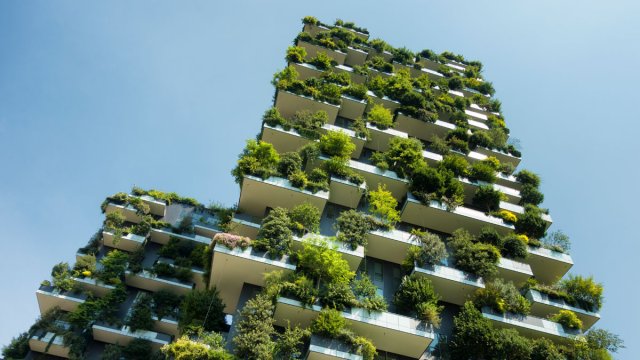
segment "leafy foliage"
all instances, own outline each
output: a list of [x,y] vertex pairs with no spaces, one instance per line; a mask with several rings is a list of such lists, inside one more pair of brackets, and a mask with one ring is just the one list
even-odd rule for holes
[[370,209],[371,213],[381,218],[382,221],[392,226],[396,223],[400,221],[400,214],[397,209],[397,201],[393,196],[391,192],[386,189],[386,185],[380,185],[379,183],[378,190],[370,191],[368,195],[370,203]]
[[429,279],[415,275],[412,275],[403,277],[401,284],[394,297],[394,302],[399,312],[409,315],[415,315],[419,316],[421,320],[426,321],[435,326],[439,326],[440,322],[439,314],[443,307],[436,305],[440,299],[436,293]]
[[497,279],[486,283],[484,289],[479,289],[474,296],[474,303],[479,307],[488,306],[501,313],[508,312],[523,315],[527,315],[530,310],[530,304],[528,300],[520,294],[518,290],[512,282],[506,282],[501,279]]
[[240,184],[245,175],[253,175],[265,179],[277,173],[277,168],[280,158],[278,154],[271,144],[262,141],[248,140],[245,148],[240,156],[236,167],[232,170],[232,174],[235,178],[236,182]]
[[267,297],[259,293],[257,296],[247,301],[239,315],[240,319],[236,326],[237,335],[233,339],[236,354],[239,358],[255,360],[266,360],[271,359],[275,348],[275,344],[272,338],[274,333],[273,322],[273,305]]
[[337,217],[336,224],[338,230],[337,239],[343,243],[350,244],[352,249],[356,249],[358,245],[366,246],[367,242],[367,234],[371,228],[371,223],[366,216],[353,209],[351,210],[344,211]]
[[214,331],[218,332],[224,330],[226,326],[224,311],[225,305],[220,298],[218,290],[215,288],[204,290],[195,290],[188,293],[182,302],[180,307],[179,320],[179,329],[185,329],[191,326],[200,326],[206,331]]
[[393,126],[393,116],[391,112],[386,108],[382,105],[376,103],[367,114],[367,120],[381,129],[386,129]]
[[278,207],[274,209],[264,218],[256,240],[254,242],[254,248],[259,250],[268,251],[272,257],[277,258],[282,256],[291,252],[292,239],[291,220],[286,209]]

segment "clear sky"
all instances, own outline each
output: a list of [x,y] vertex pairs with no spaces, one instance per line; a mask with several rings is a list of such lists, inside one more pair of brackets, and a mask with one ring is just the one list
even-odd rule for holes
[[0,345],[29,326],[39,313],[34,292],[56,262],[69,260],[101,224],[99,205],[106,195],[138,186],[178,192],[204,202],[217,201],[232,206],[240,193],[229,172],[246,140],[259,133],[261,113],[270,105],[274,91],[269,82],[274,72],[284,66],[284,51],[301,28],[301,17],[311,14],[328,23],[338,18],[354,21],[395,46],[441,51],[450,50],[485,63],[484,77],[493,82],[513,136],[521,140],[524,156],[521,168],[528,168],[543,176],[542,189],[554,220],[553,229],[561,229],[573,238],[574,273],[592,275],[605,284],[605,304],[598,325],[622,335],[629,348],[618,355],[619,359],[640,359],[637,270],[640,239],[633,228],[639,223],[637,137],[640,129],[637,105],[640,57],[639,2],[605,1],[344,1],[326,0],[304,4],[300,1],[9,1],[0,1],[0,275],[0,320]]

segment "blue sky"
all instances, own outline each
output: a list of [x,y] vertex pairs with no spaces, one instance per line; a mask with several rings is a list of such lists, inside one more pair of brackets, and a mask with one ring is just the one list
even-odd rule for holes
[[75,252],[101,224],[99,205],[104,196],[136,186],[178,192],[206,203],[215,201],[230,205],[236,203],[240,191],[229,173],[246,140],[258,134],[261,114],[270,105],[274,91],[269,83],[273,73],[284,65],[284,51],[301,28],[300,18],[311,14],[328,23],[338,18],[354,21],[395,46],[456,52],[485,63],[484,77],[493,82],[513,136],[520,139],[524,154],[522,168],[532,169],[543,177],[542,189],[554,220],[553,229],[561,229],[573,238],[574,273],[592,275],[605,284],[605,303],[599,325],[623,336],[629,348],[619,354],[620,359],[640,359],[640,350],[635,344],[640,317],[636,304],[640,290],[634,281],[639,247],[633,225],[638,223],[638,161],[635,153],[640,126],[635,101],[639,82],[640,46],[639,3],[616,1],[397,1],[374,5],[371,1],[324,1],[307,4],[297,1],[170,2],[166,1],[107,2],[47,1],[1,1],[0,8],[0,267],[2,294],[0,298],[0,345],[28,327],[39,313],[34,292],[58,260],[72,261]]

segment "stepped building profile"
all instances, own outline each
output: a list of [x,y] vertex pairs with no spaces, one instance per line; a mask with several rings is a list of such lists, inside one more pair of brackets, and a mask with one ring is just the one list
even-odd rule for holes
[[26,359],[433,359],[610,359],[606,347],[593,336],[616,336],[595,328],[602,303],[602,286],[589,277],[567,275],[573,264],[567,235],[548,230],[553,222],[548,210],[539,207],[544,199],[537,174],[518,168],[522,154],[509,140],[510,134],[491,83],[482,78],[482,64],[449,52],[413,51],[370,38],[367,30],[339,20],[332,26],[307,16],[293,46],[286,50],[286,67],[274,76],[274,106],[265,110],[259,140],[249,140],[232,173],[241,190],[235,207],[209,206],[176,194],[138,188],[107,197],[101,207],[105,217],[103,226],[76,255],[76,264],[58,263],[36,291],[41,318],[3,350],[5,358]]

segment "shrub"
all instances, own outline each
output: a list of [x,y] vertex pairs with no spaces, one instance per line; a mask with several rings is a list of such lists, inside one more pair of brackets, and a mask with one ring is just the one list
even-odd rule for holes
[[311,238],[304,240],[302,250],[298,251],[297,255],[298,259],[298,268],[304,273],[318,282],[322,281],[328,284],[349,284],[355,273],[351,270],[348,262],[343,258],[339,252],[329,246],[326,241]]
[[294,207],[289,213],[289,217],[294,228],[301,228],[308,232],[315,233],[319,231],[320,222],[321,214],[319,209],[315,206],[309,203],[304,203]]
[[591,348],[598,349],[604,349],[611,352],[616,353],[620,348],[625,348],[623,340],[619,336],[608,331],[603,329],[591,329],[586,335],[586,339]]
[[439,326],[440,321],[439,314],[443,307],[436,305],[440,299],[434,290],[430,280],[426,278],[414,275],[403,277],[402,281],[394,297],[394,303],[400,312],[406,314],[411,315],[416,314],[422,320],[430,323],[435,326]]
[[181,300],[180,296],[176,295],[169,291],[165,290],[160,290],[153,293],[152,296],[152,307],[153,311],[158,318],[161,319],[173,313],[175,309],[179,307]]
[[450,148],[448,144],[445,140],[440,137],[436,135],[433,135],[430,139],[430,141],[429,148],[436,153],[440,154],[441,155],[446,155],[450,150]]
[[368,93],[367,95],[368,90],[365,84],[352,84],[351,85],[344,89],[343,90],[343,94],[345,94],[360,100],[367,100],[368,98]]
[[302,159],[299,153],[295,152],[288,152],[281,155],[280,160],[278,164],[278,171],[281,176],[287,178],[294,173],[302,169]]
[[438,235],[426,231],[422,231],[415,229],[411,231],[412,238],[418,242],[418,249],[415,249],[413,254],[410,253],[409,260],[409,264],[412,268],[414,266],[413,262],[416,261],[419,266],[432,265],[438,265],[447,255],[447,251],[444,243]]
[[346,327],[346,321],[338,310],[327,308],[323,308],[311,325],[311,332],[317,334],[331,338],[335,338],[339,336]]
[[464,140],[457,137],[453,137],[447,140],[447,144],[452,148],[450,149],[456,150],[465,154],[468,154],[470,150],[467,141]]
[[273,303],[265,296],[260,294],[248,301],[239,313],[239,320],[236,326],[237,335],[233,339],[235,346],[235,352],[236,356],[243,359],[260,360],[272,359],[272,354],[275,348],[275,344],[272,338],[275,331],[273,327]]
[[600,309],[602,305],[603,295],[603,285],[594,281],[593,277],[584,277],[577,275],[569,275],[569,278],[561,281],[560,285],[572,299],[582,307],[590,311],[596,311]]
[[366,246],[367,242],[367,234],[371,227],[370,221],[362,214],[355,210],[350,210],[344,211],[337,218],[336,222],[338,233],[336,239],[350,245],[352,249],[356,249],[358,245]]
[[214,331],[219,332],[225,329],[226,325],[224,310],[225,305],[220,298],[218,290],[215,287],[207,290],[196,290],[189,292],[181,303],[179,315],[179,328],[183,330],[191,326],[200,326],[206,331]]
[[7,359],[24,359],[27,355],[30,349],[29,344],[30,335],[26,332],[25,332],[14,338],[13,337],[9,345],[3,347],[2,352],[3,357]]
[[374,360],[377,354],[376,348],[370,340],[364,337],[358,336],[352,339],[352,346],[356,348],[356,353],[363,356],[363,360]]
[[525,209],[525,213],[518,216],[518,220],[515,224],[515,228],[516,232],[526,235],[530,237],[538,239],[544,237],[546,232],[546,222],[542,218],[542,213],[540,209],[528,205]]
[[373,215],[380,217],[382,221],[392,226],[400,220],[400,215],[397,209],[397,201],[393,196],[391,192],[386,189],[386,185],[382,185],[378,184],[378,189],[374,191],[370,191],[368,195],[370,203],[370,210]]
[[146,330],[150,330],[153,328],[154,322],[152,318],[151,307],[151,299],[147,294],[142,294],[137,300],[130,315],[129,316],[126,323],[130,327],[131,331],[135,331],[139,329]]
[[278,258],[290,253],[292,241],[292,233],[290,227],[291,221],[286,209],[278,207],[274,209],[263,219],[262,224],[258,233],[257,238],[254,242],[254,247],[258,250],[267,251],[273,258]]
[[319,24],[319,20],[316,18],[312,16],[306,16],[302,19],[302,23],[304,24],[317,25]]
[[500,252],[495,246],[488,244],[472,242],[473,238],[466,230],[460,229],[454,231],[449,241],[452,247],[456,266],[460,269],[485,278],[493,278],[497,273],[497,264],[500,258]]
[[408,64],[413,63],[415,58],[415,54],[411,51],[405,47],[399,47],[401,48],[397,48],[392,51],[393,56],[392,61],[394,61],[403,64]]
[[519,258],[526,259],[528,255],[527,246],[520,236],[513,234],[504,237],[501,252],[502,255],[508,258]]
[[302,63],[303,63],[305,58],[307,54],[305,48],[297,46],[290,46],[287,50],[286,58],[285,58],[287,62]]
[[522,315],[527,315],[530,311],[530,304],[528,300],[522,296],[518,290],[512,282],[506,282],[501,279],[497,279],[486,283],[484,289],[479,289],[474,296],[474,303],[479,307],[487,306],[501,313],[509,312]]
[[502,248],[503,244],[503,240],[498,233],[494,228],[489,226],[484,226],[481,230],[476,240],[482,243],[490,244],[498,248]]
[[560,310],[558,313],[550,317],[550,320],[561,324],[566,327],[573,329],[581,329],[583,325],[582,322],[573,311],[567,310]]
[[496,216],[504,220],[505,222],[515,224],[513,223],[517,223],[518,219],[518,217],[513,213],[507,210],[499,210],[496,214]]
[[553,250],[562,252],[567,253],[570,249],[571,245],[569,236],[563,233],[560,229],[549,234],[540,240],[542,242],[542,246]]
[[458,155],[453,154],[444,156],[443,160],[438,164],[439,167],[450,171],[456,176],[461,177],[467,177],[468,173],[469,164],[465,158]]
[[295,188],[303,189],[307,186],[308,180],[306,176],[306,173],[301,170],[297,170],[288,176],[288,180],[290,181],[292,186],[297,187]]
[[320,51],[316,53],[316,57],[312,58],[309,62],[315,66],[319,69],[324,71],[329,69],[333,66],[334,60],[325,53],[325,52]]
[[150,357],[153,352],[150,341],[145,339],[137,338],[130,342],[127,346],[122,349],[122,355],[127,359],[146,359]]
[[553,342],[545,338],[540,338],[533,341],[533,345],[531,353],[531,360],[565,360],[565,358],[556,347]]
[[222,335],[215,333],[207,333],[201,332],[194,337],[196,338],[192,340],[189,335],[184,335],[176,340],[162,347],[161,352],[168,358],[179,360],[194,360],[198,359],[207,360],[232,360],[236,358],[224,350],[224,341]]
[[534,188],[538,188],[540,184],[541,181],[539,176],[532,172],[527,170],[522,170],[514,176],[517,178],[515,179],[524,185],[526,185],[525,184],[533,186]]
[[481,209],[486,212],[490,212],[498,210],[500,206],[500,202],[506,198],[504,194],[490,185],[481,185],[476,192],[473,199],[473,204]]
[[386,311],[387,307],[387,304],[385,300],[381,295],[377,294],[377,288],[366,274],[361,273],[358,279],[356,279],[352,282],[353,292],[358,303],[357,306],[370,311]]
[[61,291],[71,291],[75,284],[72,278],[71,270],[67,262],[62,262],[55,265],[52,269],[51,273],[52,279],[52,283],[53,287]]
[[520,193],[521,198],[520,203],[522,205],[529,204],[538,205],[544,201],[544,196],[537,188],[532,185],[528,184],[524,184],[521,188]]
[[391,112],[383,106],[379,104],[375,104],[367,114],[367,120],[381,129],[386,129],[393,126],[393,116]]
[[101,260],[102,268],[100,271],[97,271],[97,278],[105,283],[114,285],[120,283],[120,279],[124,274],[129,258],[128,254],[115,249],[110,252]]
[[336,156],[340,158],[349,158],[355,149],[357,147],[352,142],[348,134],[344,132],[340,131],[329,131],[320,137],[320,150],[324,153],[330,156]]
[[326,307],[343,311],[347,307],[353,306],[356,302],[355,296],[349,284],[343,283],[329,283],[325,288],[322,295],[321,299],[321,304]]
[[373,152],[371,156],[370,157],[370,161],[377,167],[384,171],[388,170],[389,169],[389,165],[386,158],[385,153],[381,152]]
[[411,175],[416,168],[425,166],[424,158],[422,153],[423,151],[422,143],[417,139],[413,138],[405,138],[395,137],[389,141],[389,146],[385,154],[384,152],[386,161],[389,165],[389,168],[395,172],[401,177],[407,177]]
[[319,130],[328,120],[328,116],[326,112],[322,110],[314,113],[308,110],[302,110],[296,112],[291,121],[292,127],[301,135],[310,139],[320,139],[320,134]]
[[278,154],[271,144],[262,141],[248,140],[245,148],[240,156],[236,167],[232,170],[232,174],[235,178],[235,181],[240,184],[245,175],[251,175],[258,176],[264,179],[276,173],[276,168],[280,159]]
[[469,170],[469,177],[474,180],[483,181],[490,183],[495,183],[496,177],[495,170],[489,165],[482,162],[478,162],[473,164]]

